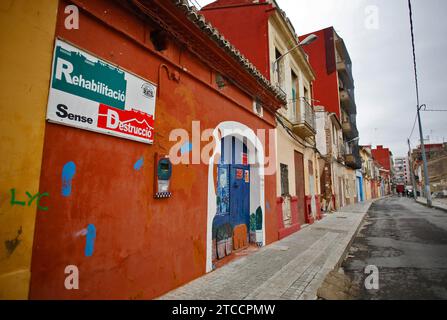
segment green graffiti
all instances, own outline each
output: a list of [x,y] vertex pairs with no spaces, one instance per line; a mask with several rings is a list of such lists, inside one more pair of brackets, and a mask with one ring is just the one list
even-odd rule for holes
[[47,192],[45,192],[43,193],[38,196],[37,204],[37,208],[42,211],[47,211],[48,209],[48,207],[44,207],[40,206],[40,201],[42,197],[49,197],[49,193]]
[[[42,211],[47,211],[49,207],[44,207],[40,205],[41,198],[45,197],[49,197],[49,193],[48,192],[40,193],[39,192],[33,195],[27,191],[25,193],[29,199],[27,205],[30,206],[35,201],[37,205],[37,208]],[[16,198],[15,189],[10,189],[11,193],[11,199],[10,203],[12,206],[17,205],[24,206],[26,205],[26,201],[17,201]]]
[[11,193],[11,199],[10,203],[12,206],[16,205],[25,206],[26,202],[24,201],[16,201],[15,198],[15,189],[10,189]]

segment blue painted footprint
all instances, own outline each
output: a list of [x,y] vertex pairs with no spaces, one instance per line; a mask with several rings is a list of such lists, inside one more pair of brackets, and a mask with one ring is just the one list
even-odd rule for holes
[[87,227],[86,239],[85,252],[85,256],[89,257],[93,255],[95,239],[96,237],[96,229],[94,225],[93,224],[89,224]]
[[138,171],[142,168],[144,162],[144,158],[142,156],[134,165],[134,169]]
[[62,171],[62,194],[65,198],[71,195],[72,185],[72,180],[76,172],[76,166],[74,162],[70,161],[65,164]]

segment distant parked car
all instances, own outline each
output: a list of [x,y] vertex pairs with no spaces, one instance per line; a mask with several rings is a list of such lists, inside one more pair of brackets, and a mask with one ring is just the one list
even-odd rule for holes
[[443,198],[447,198],[447,196],[445,192],[443,191],[438,191],[440,192],[435,192],[432,194],[432,198],[439,199]]

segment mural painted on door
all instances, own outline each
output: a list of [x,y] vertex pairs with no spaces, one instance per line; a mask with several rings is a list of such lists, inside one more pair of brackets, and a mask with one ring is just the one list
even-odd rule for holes
[[250,242],[256,242],[256,238],[255,233],[250,233],[250,167],[248,160],[247,144],[233,136],[227,136],[221,140],[221,157],[218,165],[217,184],[217,210],[216,215],[213,221],[213,261],[223,258],[231,254],[233,250],[238,250],[247,247]]
[[213,136],[217,144],[209,161],[208,174],[208,210],[206,272],[212,271],[220,263],[215,263],[219,258],[228,256],[235,250],[254,243],[258,246],[265,246],[265,227],[264,162],[265,158],[264,147],[258,137],[252,129],[241,123],[233,121],[226,121],[218,124],[213,131]]

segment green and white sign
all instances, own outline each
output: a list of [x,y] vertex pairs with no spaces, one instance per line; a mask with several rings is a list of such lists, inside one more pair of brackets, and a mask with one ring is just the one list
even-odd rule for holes
[[54,52],[51,85],[46,118],[50,121],[94,131],[148,143],[153,143],[153,130],[155,107],[156,87],[147,81],[108,63],[61,40],[56,40]]

